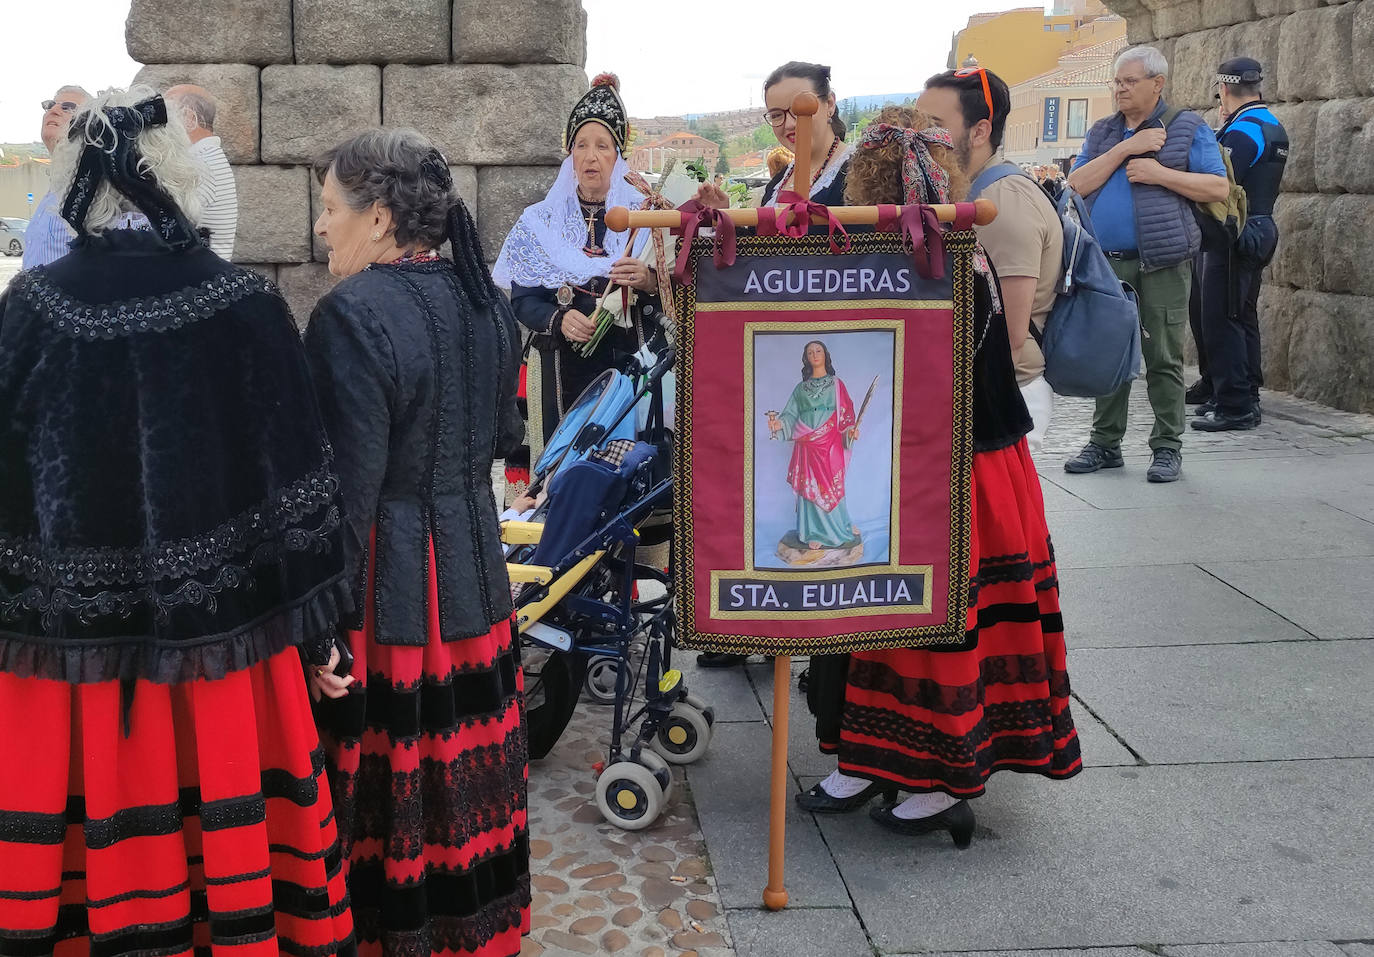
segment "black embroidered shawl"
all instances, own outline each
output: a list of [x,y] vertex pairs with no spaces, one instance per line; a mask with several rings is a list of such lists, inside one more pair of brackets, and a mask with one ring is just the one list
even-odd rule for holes
[[295,644],[325,636],[348,604],[343,569],[337,484],[299,339],[285,303],[269,280],[220,259],[203,246],[171,252],[150,234],[120,231],[78,241],[72,253],[52,265],[20,273],[0,300],[0,671],[73,682],[144,678],[166,683],[220,677]]

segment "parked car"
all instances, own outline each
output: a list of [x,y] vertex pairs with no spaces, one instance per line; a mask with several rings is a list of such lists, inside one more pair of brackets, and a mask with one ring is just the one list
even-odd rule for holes
[[28,219],[12,218],[0,218],[0,252],[7,256],[19,256],[23,254],[24,248],[25,231],[29,223]]

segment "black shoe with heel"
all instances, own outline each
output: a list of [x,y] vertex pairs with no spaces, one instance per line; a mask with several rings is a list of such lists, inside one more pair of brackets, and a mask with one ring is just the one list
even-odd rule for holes
[[961,800],[954,805],[934,815],[909,820],[897,817],[894,813],[895,803],[870,808],[870,817],[885,828],[904,835],[919,835],[941,831],[948,831],[956,848],[965,849],[970,846],[977,821],[968,800]]
[[862,791],[850,797],[840,798],[831,795],[818,783],[808,790],[795,795],[796,804],[803,810],[815,813],[845,813],[861,807],[877,795],[881,793],[888,802],[896,799],[896,789],[886,783],[872,782]]

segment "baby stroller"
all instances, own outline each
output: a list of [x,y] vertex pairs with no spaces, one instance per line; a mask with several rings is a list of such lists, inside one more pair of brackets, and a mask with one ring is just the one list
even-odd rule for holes
[[[672,495],[669,455],[662,428],[662,378],[674,359],[671,350],[655,364],[630,372],[640,384],[623,389],[628,377],[616,372],[604,373],[568,412],[533,472],[549,497],[530,522],[503,522],[511,580],[521,584],[515,601],[526,669],[527,720],[531,758],[547,755],[572,717],[590,660],[610,674],[612,725],[608,758],[597,779],[596,802],[606,820],[630,831],[650,826],[673,795],[671,764],[687,764],[703,756],[710,742],[714,711],[689,693],[680,673],[670,667],[676,612],[670,578],[664,571],[635,561],[653,515],[669,511]],[[647,442],[625,437],[621,428],[645,399],[649,405]],[[636,597],[636,584],[656,584],[663,594],[641,600]]]

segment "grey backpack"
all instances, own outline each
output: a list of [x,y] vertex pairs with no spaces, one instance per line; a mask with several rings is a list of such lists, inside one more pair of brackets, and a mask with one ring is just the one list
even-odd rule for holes
[[[1097,398],[1110,395],[1137,377],[1141,362],[1141,332],[1136,291],[1117,277],[1099,245],[1081,197],[1066,185],[1055,208],[1063,229],[1063,274],[1042,334],[1032,324],[1031,331],[1045,356],[1045,378],[1056,394]],[[984,188],[1009,175],[1028,175],[1012,163],[1001,163],[985,169],[972,184],[968,200],[974,200]]]

